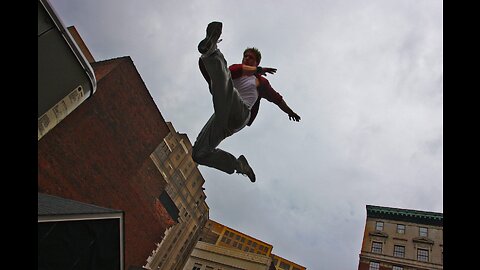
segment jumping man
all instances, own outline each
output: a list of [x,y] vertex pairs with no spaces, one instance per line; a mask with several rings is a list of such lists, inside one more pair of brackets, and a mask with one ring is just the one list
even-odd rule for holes
[[192,158],[199,164],[215,168],[229,174],[236,172],[248,176],[251,182],[255,182],[256,178],[254,173],[243,154],[237,158],[231,154],[217,147],[221,141],[253,123],[259,109],[260,100],[264,98],[275,104],[294,121],[299,122],[301,117],[288,106],[281,95],[272,88],[269,82],[264,76],[275,73],[278,69],[259,66],[261,55],[260,51],[254,47],[246,49],[243,54],[242,64],[235,64],[227,67],[227,63],[223,55],[217,47],[222,30],[222,22],[211,22],[206,28],[206,37],[198,45],[198,50],[202,54],[199,60],[200,71],[208,83],[213,100],[214,112],[200,132],[193,146]]

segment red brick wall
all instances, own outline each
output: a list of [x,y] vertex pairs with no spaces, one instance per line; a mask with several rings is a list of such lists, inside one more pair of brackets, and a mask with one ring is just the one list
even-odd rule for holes
[[366,263],[360,262],[359,265],[358,270],[367,270],[369,269],[369,265]]
[[97,77],[97,90],[94,95],[85,101],[38,142],[38,191],[45,193],[109,208],[123,210],[125,214],[125,269],[132,265],[143,266],[152,250],[156,248],[155,243],[160,242],[166,228],[174,223],[156,199],[165,188],[166,183],[149,156],[168,133],[168,128],[129,56],[107,61],[92,64]]

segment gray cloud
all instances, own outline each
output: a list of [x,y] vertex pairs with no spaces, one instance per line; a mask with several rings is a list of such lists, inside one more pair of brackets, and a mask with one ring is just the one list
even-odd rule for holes
[[257,174],[258,182],[252,185],[244,176],[226,174],[204,167],[199,167],[206,180],[205,186],[212,219],[273,244],[275,253],[312,269],[357,269],[366,215],[365,204],[443,212],[443,206],[443,159],[442,116],[443,91],[442,2],[433,0],[357,1],[245,1],[241,3],[226,1],[192,1],[186,4],[175,1],[78,0],[74,1],[51,0],[66,25],[75,25],[97,60],[129,55],[133,61],[165,119],[172,122],[177,130],[188,135],[192,143],[213,110],[207,86],[197,67],[198,54],[196,46],[205,33],[205,27],[212,19],[224,22],[223,41],[219,46],[230,65],[240,61],[243,50],[248,46],[258,47],[263,53],[262,65],[279,68],[277,74],[267,77],[288,103],[303,118],[299,124],[293,122],[273,104],[263,101],[257,118],[252,126],[225,140],[220,146],[236,155],[245,154]]

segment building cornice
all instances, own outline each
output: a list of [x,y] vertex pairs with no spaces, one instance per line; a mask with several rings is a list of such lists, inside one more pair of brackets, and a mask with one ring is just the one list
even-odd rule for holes
[[393,220],[423,224],[443,227],[443,213],[430,212],[415,210],[395,208],[368,205],[366,206],[367,212],[367,217],[372,218],[379,218]]

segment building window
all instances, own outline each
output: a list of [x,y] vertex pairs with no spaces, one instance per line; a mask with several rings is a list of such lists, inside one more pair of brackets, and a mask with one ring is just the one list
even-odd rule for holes
[[392,254],[396,257],[399,257],[404,258],[405,256],[405,246],[403,246],[395,245],[394,248],[394,254]]
[[401,234],[405,234],[405,225],[401,224],[397,224],[397,233]]
[[394,266],[393,265],[392,270],[404,270],[404,268],[400,266]]
[[418,249],[417,252],[417,259],[418,261],[429,262],[429,251],[425,249]]
[[[163,139],[164,140],[163,142],[170,153],[171,151],[172,153],[172,149],[173,149],[170,145],[167,138],[169,136],[167,135],[168,136]],[[162,146],[163,148],[163,145]]]
[[422,237],[428,237],[428,228],[424,227],[420,227],[419,230],[419,236]]
[[170,151],[167,146],[163,141],[157,148],[154,153],[154,156],[163,163],[168,157],[168,155],[170,152]]
[[384,223],[380,221],[377,221],[376,224],[376,228],[374,228],[378,231],[383,231]]
[[188,154],[188,149],[183,140],[182,138],[180,141],[180,143],[185,153]]
[[369,269],[370,270],[379,270],[380,268],[380,264],[377,262],[370,262]]
[[375,253],[382,253],[382,242],[373,242],[372,245],[372,252]]
[[286,270],[290,270],[290,265],[283,262],[280,262],[279,268]]

